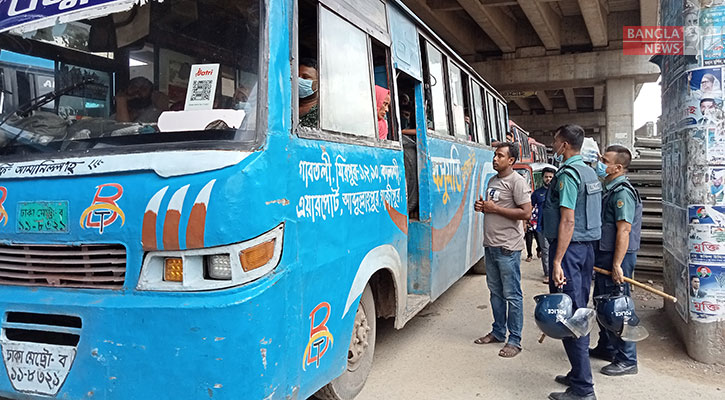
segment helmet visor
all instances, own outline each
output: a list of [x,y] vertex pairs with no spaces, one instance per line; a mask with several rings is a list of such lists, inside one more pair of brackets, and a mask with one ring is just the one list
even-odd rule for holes
[[576,338],[588,335],[594,327],[596,319],[596,310],[589,308],[579,308],[574,313],[572,317],[561,322],[575,335]]

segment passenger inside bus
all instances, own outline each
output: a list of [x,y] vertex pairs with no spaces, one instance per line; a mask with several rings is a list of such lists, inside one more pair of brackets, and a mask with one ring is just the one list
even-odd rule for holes
[[156,123],[163,110],[158,109],[152,98],[153,90],[153,83],[144,77],[137,77],[130,80],[126,89],[119,92],[115,95],[116,105],[116,109],[115,120],[119,122],[127,122]]
[[317,64],[315,60],[311,58],[302,58],[299,62],[299,75],[298,79],[299,101],[299,110],[300,126],[314,128],[318,127],[319,117],[319,107],[318,86],[319,82],[318,77]]
[[375,88],[376,103],[377,109],[377,117],[379,140],[386,140],[388,137],[388,123],[386,119],[387,114],[389,109],[390,99],[390,91],[380,86],[376,85]]

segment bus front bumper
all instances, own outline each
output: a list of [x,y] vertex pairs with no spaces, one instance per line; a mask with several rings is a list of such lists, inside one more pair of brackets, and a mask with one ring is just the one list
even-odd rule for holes
[[62,399],[126,399],[159,398],[193,399],[208,398],[274,398],[287,392],[281,367],[287,365],[283,348],[290,324],[280,324],[284,319],[284,297],[279,295],[283,282],[278,275],[273,274],[243,287],[219,292],[179,293],[128,292],[111,294],[107,291],[4,287],[0,296],[0,311],[2,315],[2,362],[0,366],[0,397],[18,399],[55,397]]

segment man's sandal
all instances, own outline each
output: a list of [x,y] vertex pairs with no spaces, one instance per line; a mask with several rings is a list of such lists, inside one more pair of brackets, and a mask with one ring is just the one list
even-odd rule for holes
[[508,344],[506,344],[500,351],[498,355],[501,357],[506,358],[512,358],[519,354],[521,352],[521,348]]
[[488,333],[488,334],[475,340],[474,343],[480,345],[494,343],[501,343],[502,341],[497,339],[492,333]]

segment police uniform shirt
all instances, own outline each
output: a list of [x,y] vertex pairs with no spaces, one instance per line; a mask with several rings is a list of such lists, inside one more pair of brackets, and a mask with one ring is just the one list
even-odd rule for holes
[[[634,223],[636,204],[636,199],[633,193],[629,190],[625,189],[612,193],[607,204],[604,205],[602,220],[603,224],[610,223],[615,223],[622,220],[632,224]],[[619,184],[627,181],[626,176],[620,176],[605,184],[605,192],[609,192]]]
[[[563,172],[558,175],[557,187],[555,188],[559,193],[559,197],[560,201],[559,206],[574,210],[576,209],[576,206],[578,194],[578,189],[582,179],[576,174],[571,174]],[[561,167],[577,164],[585,165],[581,156],[582,155],[576,155],[571,157],[562,163]]]

